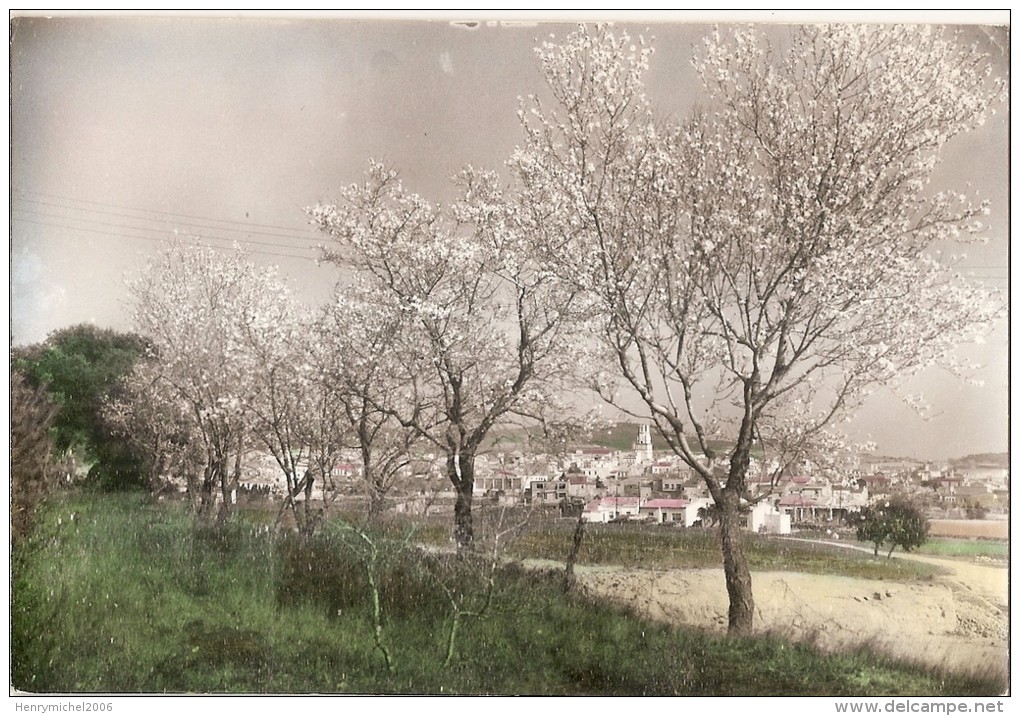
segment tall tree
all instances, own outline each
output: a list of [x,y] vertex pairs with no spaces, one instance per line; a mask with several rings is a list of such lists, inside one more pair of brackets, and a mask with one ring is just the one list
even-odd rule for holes
[[324,380],[323,390],[335,396],[361,461],[362,479],[368,501],[367,521],[371,522],[383,511],[387,497],[411,461],[411,450],[418,440],[418,432],[413,428],[401,424],[394,415],[409,412],[406,389],[400,363],[396,356],[394,340],[400,317],[386,311],[384,306],[353,286],[338,287],[333,300],[324,307],[318,325],[320,353],[319,362]]
[[87,323],[54,331],[42,344],[15,349],[12,353],[12,364],[20,369],[33,386],[44,386],[59,407],[52,424],[55,449],[60,456],[72,453],[90,465],[90,477],[105,487],[131,487],[144,483],[140,460],[127,443],[119,438],[103,418],[102,406],[116,391],[121,377],[127,374],[147,349],[147,341],[138,335],[99,328]]
[[529,212],[499,187],[494,175],[467,169],[459,176],[461,199],[449,207],[435,207],[418,195],[404,191],[394,171],[372,162],[364,183],[346,188],[337,204],[321,204],[309,210],[313,220],[332,241],[324,250],[324,260],[352,269],[373,293],[382,311],[401,317],[395,328],[393,349],[398,360],[408,398],[401,407],[387,408],[392,415],[445,455],[449,479],[456,493],[454,536],[459,547],[467,547],[473,539],[472,511],[475,456],[492,427],[511,417],[535,419],[548,410],[557,392],[565,388],[576,369],[575,291],[538,265],[530,248]]
[[134,298],[135,323],[152,340],[158,365],[146,394],[166,408],[166,414],[187,418],[187,432],[199,441],[202,461],[198,501],[200,518],[210,518],[219,493],[218,519],[225,519],[229,511],[231,490],[239,481],[243,456],[250,443],[249,416],[245,396],[250,384],[242,327],[242,317],[256,315],[273,293],[262,272],[240,254],[225,257],[211,249],[175,244],[157,256],[129,287]]
[[545,44],[537,53],[555,103],[549,110],[537,98],[521,116],[526,138],[511,163],[531,197],[557,208],[559,234],[541,253],[548,266],[595,298],[604,317],[599,336],[625,387],[637,396],[674,452],[703,479],[718,508],[731,634],[751,630],[754,608],[751,579],[741,542],[740,508],[752,499],[747,480],[752,448],[799,454],[837,419],[850,416],[876,386],[891,385],[936,363],[951,364],[953,348],[978,336],[1002,307],[983,290],[965,284],[935,253],[940,244],[978,230],[977,218],[988,210],[955,192],[938,194],[926,190],[941,149],[950,139],[983,121],[1003,91],[982,54],[959,46],[935,27],[814,26],[792,29],[786,53],[776,53],[760,33],[746,29],[710,35],[695,65],[705,85],[705,105],[684,123],[657,121],[644,93],[642,76],[652,52],[642,41],[604,27],[578,30],[559,45]]

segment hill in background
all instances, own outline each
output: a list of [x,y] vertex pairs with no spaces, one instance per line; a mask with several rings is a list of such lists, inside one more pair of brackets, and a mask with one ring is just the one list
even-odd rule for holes
[[[592,445],[620,451],[632,451],[641,423],[631,422],[618,422],[609,427],[600,428],[574,441],[574,447],[582,445]],[[488,450],[527,450],[544,451],[540,441],[533,441],[522,427],[494,431],[487,443]],[[948,460],[949,466],[962,470],[981,468],[1009,469],[1009,453],[979,453]],[[924,459],[874,455],[861,455],[861,463],[867,469],[899,463],[905,468],[908,464],[920,467],[927,463],[938,462]],[[658,451],[669,451],[669,444],[653,426],[652,433],[653,450]],[[728,442],[712,441],[712,447],[723,450],[728,447]]]
[[952,467],[960,469],[989,468],[995,468],[1008,469],[1010,465],[1009,457],[1009,453],[980,453],[978,454],[972,454],[956,459],[951,459],[949,462]]
[[[632,450],[639,432],[640,423],[618,422],[609,427],[600,428],[575,440],[574,446],[593,445],[619,451],[627,451]],[[532,442],[524,428],[511,428],[493,432],[487,446],[489,450],[511,449],[526,450]],[[654,451],[670,451],[669,445],[659,432],[652,426],[652,443]],[[728,444],[723,441],[712,441],[712,447],[724,447]]]

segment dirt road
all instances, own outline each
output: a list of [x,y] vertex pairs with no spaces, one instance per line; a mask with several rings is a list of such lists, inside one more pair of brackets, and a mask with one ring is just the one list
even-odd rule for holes
[[[868,644],[891,655],[955,671],[1008,672],[1008,571],[1003,567],[987,566],[940,558],[902,555],[947,568],[953,573],[923,581],[907,583],[788,572],[760,572],[752,575],[756,609],[756,631],[778,633],[796,640],[809,640],[826,650]],[[588,593],[628,605],[655,619],[722,632],[726,629],[727,597],[722,569],[651,571],[592,567],[577,569],[578,583]]]

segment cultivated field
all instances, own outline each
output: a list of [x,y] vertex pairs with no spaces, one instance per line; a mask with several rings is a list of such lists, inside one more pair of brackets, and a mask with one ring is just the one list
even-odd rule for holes
[[953,537],[999,539],[1009,539],[1009,522],[1005,520],[931,520],[930,537]]

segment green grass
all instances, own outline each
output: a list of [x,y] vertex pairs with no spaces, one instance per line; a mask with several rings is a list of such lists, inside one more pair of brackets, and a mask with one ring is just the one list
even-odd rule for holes
[[1005,681],[996,677],[940,674],[879,658],[865,650],[827,656],[774,638],[734,640],[647,622],[627,612],[561,594],[559,575],[508,566],[499,570],[491,606],[483,618],[464,618],[451,664],[444,666],[451,611],[441,582],[467,611],[483,605],[484,578],[470,565],[447,557],[422,555],[407,545],[400,527],[373,537],[383,548],[375,575],[380,587],[383,639],[395,662],[389,672],[375,643],[363,556],[335,526],[310,543],[273,536],[257,521],[239,519],[220,531],[196,530],[181,506],[155,506],[139,496],[73,496],[55,501],[39,516],[37,532],[14,556],[12,611],[12,686],[33,692],[524,694],[845,695],[971,695],[1001,693]]
[[[717,532],[713,530],[691,529],[684,530],[660,525],[593,524],[587,526],[578,559],[579,564],[628,566],[634,568],[667,569],[720,568],[722,560]],[[747,533],[745,540],[745,551],[752,571],[795,571],[818,574],[832,574],[869,579],[883,579],[905,581],[927,578],[942,571],[936,566],[900,560],[873,559],[870,555],[837,547],[782,539]],[[530,531],[512,547],[515,557],[563,560],[569,549],[573,524],[562,521],[542,525]]]
[[999,540],[956,538],[932,538],[923,545],[915,549],[914,553],[943,557],[966,558],[972,560],[976,558],[987,558],[993,560],[1006,562],[1009,558],[1009,542]]
[[[911,554],[956,558],[980,562],[990,560],[1004,562],[1009,560],[1009,542],[1005,540],[982,538],[929,537],[926,543],[912,550]],[[850,532],[844,532],[841,542],[870,550],[874,548],[873,543],[857,541]],[[831,540],[831,535],[822,530],[800,532],[795,536],[807,539]],[[888,543],[879,552],[884,556],[888,549]],[[896,549],[893,554],[895,556],[903,554],[900,549]]]

